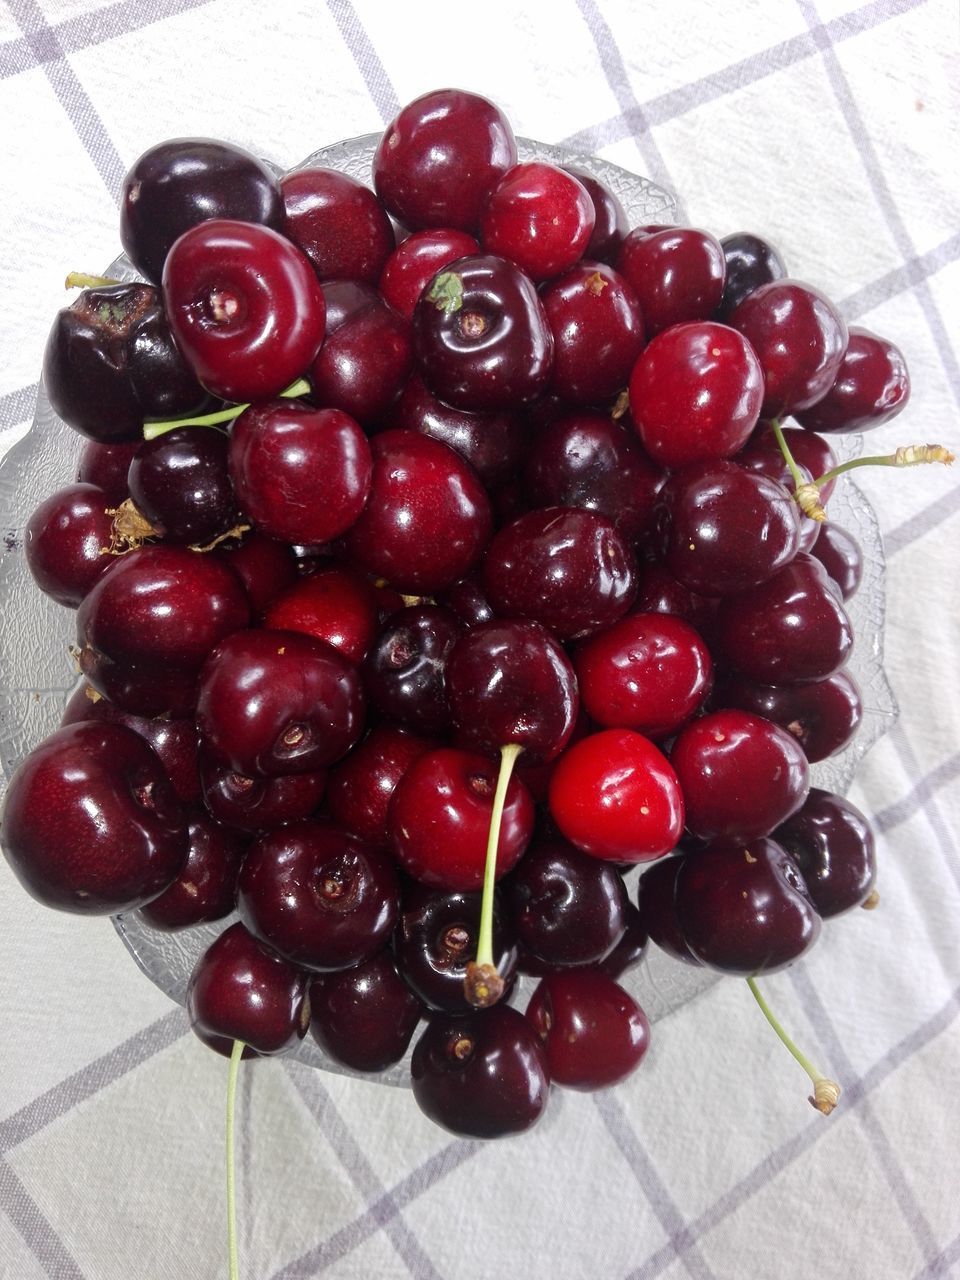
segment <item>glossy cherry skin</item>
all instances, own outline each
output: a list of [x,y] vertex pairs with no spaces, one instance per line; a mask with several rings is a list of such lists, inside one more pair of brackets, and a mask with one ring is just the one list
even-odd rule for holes
[[130,495],[139,511],[151,524],[159,537],[176,544],[207,544],[239,523],[237,505],[228,472],[228,438],[220,432],[201,427],[184,427],[170,431],[143,443],[131,462],[128,474]]
[[365,684],[372,705],[384,715],[400,722],[413,730],[428,734],[442,732],[450,727],[451,716],[446,686],[445,671],[450,654],[462,633],[461,624],[451,612],[441,606],[424,604],[404,608],[391,615],[378,634],[363,669]]
[[423,290],[436,273],[461,257],[476,255],[479,251],[478,242],[465,232],[451,228],[436,228],[413,232],[392,252],[384,265],[379,284],[380,293],[393,308],[408,320],[412,319],[414,308]]
[[823,565],[831,579],[836,583],[845,602],[851,598],[859,588],[864,567],[861,548],[853,535],[829,520],[821,525],[820,534],[811,552]]
[[223,918],[234,910],[238,872],[246,849],[246,841],[218,823],[201,810],[190,814],[188,821],[188,851],[185,865],[175,880],[162,894],[140,909],[140,917],[153,928],[172,931]]
[[484,250],[510,260],[534,281],[546,280],[568,270],[582,257],[594,229],[595,209],[588,193],[579,181],[567,171],[544,161],[521,162],[507,171],[490,191],[483,206],[480,239]]
[[388,211],[406,226],[414,230],[429,227],[448,227],[473,233],[479,224],[483,199],[504,172],[517,162],[517,150],[512,130],[504,114],[488,99],[462,90],[446,89],[427,93],[406,105],[385,130],[373,159],[373,177],[377,195]]
[[563,649],[546,628],[533,621],[496,620],[474,626],[457,642],[448,659],[446,673],[447,692],[459,742],[473,749],[492,752],[507,744],[521,745],[526,762],[550,761],[568,744],[575,725],[580,702],[573,669]]
[[[761,421],[748,443],[735,457],[736,463],[749,470],[761,472],[780,482],[792,491],[794,487],[792,476],[775,435],[769,423]],[[813,432],[794,426],[785,426],[783,431],[784,438],[795,461],[802,470],[808,472],[811,479],[819,478],[836,466],[838,461],[827,440]],[[836,485],[836,478],[823,484],[820,493],[822,502],[826,504]]]
[[312,816],[320,806],[326,783],[326,770],[320,769],[315,772],[283,775],[268,778],[254,777],[240,773],[208,751],[201,751],[199,761],[199,773],[204,805],[210,814],[221,824],[233,830],[251,835],[257,835],[286,823],[300,820]]
[[786,267],[778,251],[764,239],[752,233],[737,233],[721,240],[726,265],[725,280],[719,315],[725,321],[743,299],[762,285],[784,278],[787,274]]
[[526,1008],[525,1016],[544,1046],[550,1080],[557,1085],[584,1091],[605,1088],[624,1080],[639,1066],[649,1046],[650,1028],[643,1010],[617,982],[599,970],[586,968],[548,975],[541,980]]
[[849,340],[833,384],[824,396],[796,417],[802,426],[817,432],[840,433],[863,431],[880,425],[890,420],[905,408],[910,396],[910,379],[905,358],[899,348],[891,342],[858,325],[849,328]]
[[343,410],[367,428],[377,424],[398,396],[414,365],[410,321],[387,305],[371,286],[349,281],[330,281],[323,288],[326,305],[326,338],[309,372],[314,398],[319,405]]
[[822,680],[783,686],[759,684],[737,675],[726,678],[715,692],[715,705],[737,707],[772,721],[791,733],[801,745],[809,763],[813,764],[836,754],[847,746],[859,728],[863,712],[860,690],[850,673],[840,670]]
[[376,284],[383,266],[395,245],[395,235],[389,218],[372,191],[347,174],[330,168],[316,167],[289,172],[279,181],[285,212],[285,232],[309,258],[321,280],[339,279],[360,281]]
[[240,918],[249,931],[300,968],[323,971],[344,969],[366,960],[382,948],[393,929],[399,910],[399,887],[393,862],[328,822],[309,820],[285,825],[260,837],[250,848],[241,869],[236,900]]
[[539,430],[527,458],[524,471],[524,487],[531,505],[581,507],[609,517],[626,540],[632,544],[645,535],[651,524],[655,497],[664,479],[662,470],[652,463],[626,428],[606,415],[585,411],[562,415]]
[[182,416],[201,411],[209,398],[175,344],[157,289],[140,282],[84,290],[76,301],[58,313],[48,337],[43,360],[44,387],[56,414],[76,430],[99,443],[140,442],[144,419]]
[[549,1080],[545,1054],[536,1035],[524,1017],[513,1008],[500,1004],[462,1016],[450,1015],[433,1017],[415,1047],[412,1062],[412,1087],[418,1106],[431,1120],[457,1135],[475,1138],[494,1138],[528,1130],[541,1117],[549,1096]]
[[309,1021],[309,1003],[307,997],[307,975],[255,939],[239,922],[226,929],[199,959],[191,975],[187,991],[186,1006],[192,1029],[208,1046],[228,1057],[236,1039],[245,1043],[244,1057],[278,1055],[292,1050],[305,1035]]
[[684,827],[684,798],[672,766],[654,744],[641,735],[624,729],[610,729],[585,737],[568,748],[555,765],[549,784],[549,810],[560,832],[579,849],[592,856],[629,864],[656,859],[674,848]]
[[840,601],[838,591],[821,563],[803,552],[795,560],[767,581],[734,597],[727,597],[718,608],[712,633],[712,650],[714,657],[757,683],[788,684],[825,679],[848,661],[854,643],[851,623]]
[[706,644],[694,629],[682,619],[665,614],[635,612],[578,645],[573,659],[586,713],[600,726],[631,728],[652,738],[661,738],[676,732],[696,713],[706,699],[712,683],[712,662]]
[[692,591],[669,573],[661,561],[640,561],[638,573],[638,589],[632,612],[653,612],[678,615],[702,635],[708,635],[712,618],[718,605],[718,598],[702,595]]
[[745,336],[756,353],[764,374],[765,392],[761,413],[764,418],[777,417],[809,408],[825,395],[835,381],[847,344],[848,336],[845,322],[826,296],[811,286],[784,278],[762,286],[747,296],[730,315],[729,324]]
[[626,277],[637,293],[648,339],[672,325],[688,321],[711,319],[720,302],[725,278],[725,262],[722,248],[716,238],[705,231],[681,227],[649,228],[641,227],[633,230],[624,240],[616,264],[617,270]]
[[428,595],[453,584],[478,562],[491,534],[492,520],[489,500],[477,476],[459,454],[441,442],[411,431],[388,431],[372,438],[373,469],[370,498],[366,508],[346,535],[347,554],[368,573],[382,577],[397,591]]
[[361,663],[373,643],[377,633],[378,618],[376,592],[370,582],[349,567],[333,564],[326,568],[322,568],[296,581],[273,597],[263,615],[264,626],[270,629],[299,631],[329,643],[354,663]]
[[115,563],[114,558],[102,552],[110,545],[113,519],[107,512],[110,503],[105,492],[91,484],[77,483],[59,490],[47,497],[31,514],[26,527],[24,549],[28,567],[35,582],[43,592],[62,605],[75,609],[99,578]]
[[316,409],[302,401],[286,399],[251,406],[234,421],[229,443],[229,472],[239,503],[256,528],[269,536],[293,544],[323,543],[341,535],[358,519],[370,495],[372,472],[371,449],[357,421],[337,408]]
[[676,910],[676,888],[678,875],[683,864],[685,854],[660,858],[642,871],[637,886],[637,901],[640,923],[652,942],[674,959],[693,965],[701,963],[691,950],[682,936]]
[[484,595],[475,571],[436,596],[438,602],[451,610],[467,628],[493,620],[494,613]]
[[705,715],[687,727],[678,735],[669,755],[684,794],[687,830],[704,840],[719,836],[737,836],[746,839],[767,835],[802,805],[810,786],[808,763],[799,743],[790,733],[769,721],[736,709],[727,709]]
[[358,1071],[377,1072],[397,1062],[404,1056],[422,1013],[422,1006],[401,978],[389,950],[383,950],[356,967],[315,977],[310,985],[311,1033],[320,1048],[336,1062]]
[[564,840],[549,837],[534,844],[503,886],[506,903],[517,932],[517,936],[525,951],[551,966],[586,965],[601,961],[619,942],[626,928],[628,899],[623,881],[613,865],[586,855]]
[[636,588],[636,561],[632,551],[610,519],[595,512],[576,508],[553,507],[535,510],[503,526],[492,539],[483,563],[482,581],[485,593],[499,616],[531,618],[552,629],[562,639],[580,638],[611,624],[625,614],[630,607]]
[[691,463],[733,456],[747,441],[757,423],[765,390],[760,364],[748,342],[733,329],[710,321],[675,325],[653,339],[630,373],[629,390],[631,417],[646,452],[663,467],[676,468]]
[[437,742],[417,735],[401,727],[384,722],[374,726],[366,737],[331,772],[327,789],[327,806],[334,821],[378,850],[390,851],[391,842],[387,819],[390,802],[397,785],[414,761],[437,746]]
[[859,809],[844,798],[822,789],[812,788],[804,806],[774,833],[774,838],[796,862],[819,914],[825,919],[862,905],[872,892],[876,881],[876,860],[874,835],[867,819]]
[[728,596],[761,584],[793,561],[799,550],[801,511],[785,488],[765,475],[744,470],[729,460],[690,464],[674,474],[659,493],[655,510],[657,544],[667,569],[687,587],[698,594]]
[[76,478],[78,482],[91,484],[103,490],[108,500],[107,505],[113,507],[119,506],[129,495],[127,480],[129,465],[143,438],[141,429],[134,440],[117,443],[101,443],[95,440],[88,440],[84,446],[80,456]]
[[[451,748],[440,748],[421,756],[409,766],[393,793],[388,818],[394,856],[405,872],[429,887],[468,892],[479,889],[483,882],[487,843],[498,771],[487,756]],[[525,786],[515,777],[508,785],[497,849],[497,879],[509,872],[520,859],[533,833],[534,804]]]
[[[464,984],[468,965],[476,958],[481,907],[481,893],[440,891],[412,882],[404,890],[400,917],[394,936],[393,945],[399,969],[408,986],[430,1010],[465,1014],[473,1007],[467,1002]],[[509,989],[517,969],[518,953],[515,928],[506,917],[498,891],[493,899],[493,953],[497,970]]]
[[444,401],[471,411],[513,409],[537,399],[548,387],[553,361],[553,336],[534,284],[516,266],[500,257],[488,254],[459,259],[434,276],[419,298],[413,314],[414,343],[420,372],[427,385]]
[[246,403],[271,399],[306,372],[320,348],[325,332],[325,307],[322,289],[307,258],[292,242],[266,226],[216,218],[192,228],[176,241],[167,256],[163,271],[164,304],[176,342],[203,387],[227,401]]
[[643,322],[636,294],[625,278],[603,263],[584,260],[544,287],[540,297],[554,338],[554,356],[551,391],[575,405],[599,404],[611,399],[625,386],[644,342]]
[[700,962],[721,972],[747,976],[775,972],[789,965],[810,949],[819,936],[822,923],[796,864],[779,844],[768,838],[748,840],[725,836],[685,856],[677,876],[676,911],[683,939]]
[[203,743],[239,773],[254,777],[276,777],[286,774],[313,773],[343,756],[357,742],[363,727],[364,695],[356,668],[329,644],[299,632],[257,629],[238,632],[213,650],[202,672],[197,710],[197,722]]
[[245,589],[253,617],[260,616],[273,597],[297,580],[297,565],[290,547],[255,531],[248,531],[240,541],[229,540],[218,546],[216,553],[239,578]]
[[636,906],[627,899],[625,910],[625,928],[619,940],[597,966],[604,973],[616,981],[643,961],[647,954],[649,937]]
[[156,755],[141,737],[121,725],[85,722],[63,727],[42,741],[22,762],[9,782],[0,830],[0,843],[9,865],[26,890],[44,905],[79,914],[110,914],[142,906],[167,888],[183,868],[188,848],[186,816]]
[[620,202],[607,186],[588,171],[577,166],[565,165],[564,169],[581,183],[591,198],[595,213],[594,228],[584,254],[587,259],[613,264],[618,254],[622,243],[630,228],[626,214]]

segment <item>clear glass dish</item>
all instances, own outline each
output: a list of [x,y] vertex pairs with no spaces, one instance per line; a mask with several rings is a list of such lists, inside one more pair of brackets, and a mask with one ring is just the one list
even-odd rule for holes
[[[24,528],[31,513],[44,497],[73,479],[83,440],[54,415],[41,384],[33,426],[0,463],[0,523],[4,542],[0,558],[0,758],[3,787],[22,757],[58,726],[64,705],[77,682],[77,669],[69,650],[75,639],[74,613],[43,596],[33,583],[23,550]],[[864,719],[856,740],[841,754],[813,768],[814,784],[841,793],[848,788],[865,753],[893,724],[898,710],[883,669],[884,570],[881,540],[875,514],[856,486],[844,477],[831,500],[829,515],[856,537],[864,551],[865,569],[862,587],[848,605],[858,642],[849,668],[863,691]],[[182,1006],[190,973],[197,957],[234,917],[174,934],[150,930],[135,914],[115,917],[113,924],[137,964],[156,985]],[[669,191],[597,157],[583,156],[530,140],[518,139],[521,159],[540,159],[583,167],[608,185],[622,202],[631,225],[677,221],[677,201]],[[654,1022],[713,985],[719,975],[674,962],[653,947],[652,954],[623,980]],[[334,167],[371,186],[370,170],[378,133],[333,144],[312,154],[294,168]],[[300,1060],[340,1074],[359,1074],[333,1063],[308,1035],[295,1053]],[[407,1059],[374,1077],[384,1083],[406,1084],[409,1073]],[[106,275],[125,280],[137,278],[128,260],[122,256],[107,268]],[[519,980],[510,1001],[523,1007],[533,986],[531,979]],[[859,450],[859,438],[839,437],[840,451],[847,458]],[[638,870],[626,877],[632,893]]]

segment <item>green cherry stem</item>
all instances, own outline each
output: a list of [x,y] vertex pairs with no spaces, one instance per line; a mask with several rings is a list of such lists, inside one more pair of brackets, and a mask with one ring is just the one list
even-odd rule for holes
[[759,989],[753,977],[745,979],[749,988],[765,1017],[781,1041],[810,1078],[814,1087],[814,1095],[809,1098],[810,1103],[824,1115],[830,1115],[838,1102],[841,1090],[839,1085],[819,1072],[798,1048],[783,1028],[773,1013]]
[[782,454],[793,479],[796,489],[804,484],[803,476],[793,456],[785,437],[781,423],[778,419],[771,419],[771,426]]
[[65,289],[82,288],[94,288],[118,285],[124,282],[114,278],[90,274],[82,272],[70,272],[65,279],[64,285]]
[[241,1040],[234,1040],[228,1073],[226,1131],[227,1199],[227,1224],[229,1275],[229,1280],[239,1280],[239,1275],[236,1218],[236,1197],[234,1143],[236,1093],[239,1067],[245,1046]]
[[842,474],[858,467],[869,466],[905,467],[930,463],[939,463],[950,465],[955,459],[953,454],[942,445],[912,445],[899,447],[893,454],[861,457],[839,464],[811,483],[819,489]]
[[[144,424],[143,433],[144,439],[149,441],[177,428],[185,426],[206,426],[213,427],[230,422],[251,406],[248,402],[229,406],[221,410],[194,417],[148,423]],[[300,378],[279,393],[281,398],[292,398],[307,394],[311,389],[308,380]]]
[[469,962],[465,982],[465,994],[468,1002],[477,1007],[487,1007],[497,1002],[503,993],[504,983],[496,969],[493,946],[493,913],[497,858],[504,806],[510,780],[516,761],[523,749],[520,744],[505,744],[500,749],[500,763],[488,833],[476,961]]

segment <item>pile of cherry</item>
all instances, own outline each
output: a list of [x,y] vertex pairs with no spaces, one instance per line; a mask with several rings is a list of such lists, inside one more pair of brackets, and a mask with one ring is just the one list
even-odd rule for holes
[[[587,172],[518,160],[510,123],[483,97],[447,89],[412,102],[386,130],[374,160],[375,193],[336,171],[310,168],[279,179],[244,150],[209,140],[168,141],[145,153],[125,178],[120,240],[145,283],[95,282],[57,316],[44,357],[44,385],[57,414],[88,438],[77,481],[49,497],[31,517],[26,555],[40,588],[77,612],[76,659],[85,678],[57,730],[26,758],[8,788],[2,849],[26,889],[48,905],[80,913],[138,912],[159,930],[239,915],[197,963],[187,1001],[194,1031],[223,1053],[281,1054],[309,1030],[335,1061],[373,1072],[401,1059],[414,1035],[413,1092],[427,1115],[455,1132],[494,1137],[535,1123],[554,1084],[587,1090],[622,1080],[644,1057],[650,1032],[643,1011],[616,980],[642,957],[648,937],[678,960],[752,978],[790,964],[814,945],[824,919],[872,900],[876,864],[869,823],[846,799],[810,787],[809,764],[843,750],[858,728],[862,700],[845,666],[854,641],[844,604],[860,579],[860,552],[852,536],[821,518],[835,479],[829,432],[861,431],[898,413],[910,394],[905,362],[892,343],[846,323],[820,291],[788,277],[778,253],[760,238],[671,226],[628,227],[615,196]],[[506,1000],[518,970],[540,980],[525,1010]],[[631,902],[621,872],[649,862]]]

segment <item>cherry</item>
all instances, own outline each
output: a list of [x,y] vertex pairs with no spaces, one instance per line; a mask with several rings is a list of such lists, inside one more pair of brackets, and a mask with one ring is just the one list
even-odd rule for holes
[[309,373],[314,397],[321,406],[342,409],[367,428],[376,424],[397,398],[412,369],[413,347],[409,321],[388,306],[371,286],[350,281],[330,281],[323,286],[326,309],[326,337]]
[[[485,756],[452,748],[440,748],[418,757],[408,768],[394,790],[388,817],[395,857],[406,872],[428,886],[444,889],[474,891],[483,885],[487,841],[493,811],[497,772]],[[496,874],[501,878],[519,861],[533,833],[534,807],[530,795],[518,779],[509,780],[496,849]]]
[[389,218],[373,192],[348,174],[329,168],[318,167],[297,170],[286,175],[279,182],[284,205],[286,233],[309,258],[321,280],[342,279],[376,284],[383,266],[395,245],[394,231]]
[[364,680],[372,705],[387,717],[400,721],[407,727],[425,734],[437,733],[449,728],[451,720],[445,677],[447,661],[462,632],[461,625],[450,611],[438,605],[417,605],[402,609],[392,614],[380,631],[363,668]]
[[388,819],[389,805],[397,785],[414,761],[437,746],[436,742],[411,733],[407,729],[384,722],[374,726],[366,737],[331,772],[327,789],[327,805],[333,820],[378,850],[389,851],[391,847]]
[[671,326],[682,322],[711,319],[721,300],[725,276],[724,254],[719,242],[707,232],[691,228],[673,227],[639,228],[631,231],[622,244],[616,264],[617,270],[626,277],[637,293],[648,339]]
[[624,974],[637,966],[646,958],[649,938],[637,907],[627,899],[625,905],[625,927],[620,939],[609,953],[596,966],[610,978],[618,981]]
[[315,571],[275,594],[263,614],[264,626],[269,629],[299,631],[325,641],[355,663],[361,663],[376,638],[378,621],[376,593],[371,584],[355,571],[345,566],[334,564]]
[[327,774],[322,769],[315,772],[284,775],[267,778],[253,777],[239,773],[207,751],[200,754],[199,771],[204,804],[211,815],[224,826],[251,835],[256,835],[286,823],[310,817],[318,808],[323,797]]
[[668,468],[732,456],[745,444],[757,423],[765,391],[761,366],[749,343],[735,330],[709,321],[674,325],[654,338],[637,362],[628,380],[631,417],[645,449],[656,462]]
[[92,484],[103,490],[109,507],[118,507],[129,495],[127,477],[130,462],[142,443],[142,432],[138,432],[137,438],[126,442],[110,443],[101,443],[95,440],[87,440],[80,455],[76,478],[78,482]]
[[634,612],[578,645],[573,659],[585,709],[593,721],[602,726],[631,728],[652,738],[663,738],[678,731],[698,710],[708,695],[712,681],[712,664],[706,644],[687,621],[667,614]]
[[427,93],[408,104],[386,128],[373,159],[373,176],[376,193],[388,211],[412,230],[428,227],[447,227],[472,232],[479,226],[482,202],[499,177],[518,160],[513,131],[503,113],[485,97],[460,90],[446,89]]
[[152,526],[156,535],[170,542],[181,544],[203,544],[218,538],[238,522],[237,506],[227,469],[228,439],[222,432],[202,427],[180,427],[144,442],[131,461],[128,477],[130,495],[140,513]]
[[542,281],[558,275],[572,267],[582,256],[594,230],[595,210],[591,198],[580,182],[567,171],[545,162],[533,161],[518,164],[509,169],[490,190],[483,207],[481,222],[481,243],[485,251],[510,260],[534,281]]
[[688,622],[702,635],[709,634],[710,624],[718,604],[718,599],[691,591],[668,571],[661,561],[640,562],[638,573],[638,588],[632,612],[674,614]]
[[602,263],[584,260],[544,287],[541,299],[554,339],[554,356],[551,390],[573,404],[593,404],[612,399],[624,386],[643,346],[644,332],[639,303],[631,285],[610,267]]
[[244,840],[201,811],[189,815],[187,830],[189,842],[186,863],[175,880],[162,894],[140,909],[139,916],[152,927],[163,930],[175,930],[226,917],[234,908],[237,878],[246,847]]
[[251,936],[241,923],[235,923],[223,932],[199,959],[190,977],[186,1001],[191,1028],[211,1049],[230,1057],[235,1041],[244,1043],[243,1057],[288,1053],[306,1033],[310,1017],[306,975]]
[[774,833],[774,837],[796,862],[819,914],[825,919],[866,903],[873,892],[876,878],[875,841],[869,822],[859,809],[841,796],[813,787],[804,805]]
[[177,240],[167,256],[163,271],[163,298],[175,340],[202,385],[213,394],[233,402],[265,401],[275,396],[306,371],[323,341],[325,321],[324,296],[309,261],[294,244],[266,226],[215,218],[192,228]]
[[346,547],[351,558],[370,574],[382,576],[391,586],[402,592],[431,593],[452,585],[478,562],[490,535],[492,521],[489,500],[475,473],[453,449],[438,441],[411,431],[390,430],[374,437],[371,443],[374,466],[368,505],[347,534]]
[[744,298],[728,318],[731,326],[743,333],[758,356],[764,377],[765,391],[761,415],[766,418],[797,412],[813,405],[827,393],[838,373],[847,343],[847,329],[842,317],[824,294],[810,286],[788,279],[764,284]]
[[247,533],[239,542],[230,540],[221,544],[216,551],[242,582],[249,600],[252,614],[259,617],[274,597],[297,580],[297,567],[290,547],[255,531]]
[[621,986],[600,970],[587,968],[551,974],[541,979],[524,1014],[544,1046],[548,1071],[553,1084],[580,1090],[593,1090],[608,1087],[623,1080],[639,1066],[649,1046],[649,1024],[643,1010]]
[[669,755],[684,795],[687,830],[703,839],[730,835],[747,839],[768,834],[802,805],[809,789],[809,768],[801,746],[789,732],[760,717],[734,708],[706,714],[680,732]]
[[673,849],[684,826],[684,799],[674,770],[662,753],[646,738],[628,730],[610,729],[585,737],[568,748],[555,765],[549,786],[550,814],[562,834],[578,848],[591,856],[629,863],[649,861]]
[[526,1131],[541,1117],[550,1093],[545,1053],[528,1022],[514,1009],[502,1005],[464,1015],[434,1016],[414,1048],[411,1067],[414,1098],[422,1111],[439,1126],[464,1137],[493,1138]]
[[[749,470],[764,473],[792,490],[794,486],[791,471],[775,434],[768,423],[761,422],[747,444],[735,457],[736,463]],[[797,427],[784,427],[781,432],[795,463],[812,478],[818,478],[834,468],[838,461],[828,442],[816,433]],[[836,480],[832,479],[824,484],[820,491],[821,500],[825,505],[835,488]],[[804,526],[817,522],[805,521]]]
[[594,208],[594,228],[584,254],[587,259],[613,264],[619,252],[622,242],[629,230],[629,222],[621,203],[606,185],[586,170],[574,165],[563,165],[564,170],[578,180],[588,193]]
[[26,756],[9,782],[0,832],[0,844],[11,869],[32,897],[48,906],[80,914],[111,914],[140,907],[166,890],[181,870],[188,852],[186,818],[157,755],[139,735],[120,725],[84,721],[58,729]]
[[247,516],[262,533],[290,543],[321,543],[341,535],[360,517],[371,491],[372,463],[370,447],[357,421],[337,408],[316,409],[300,400],[277,400],[247,408],[234,423],[229,443],[229,472],[237,497]]
[[824,565],[830,577],[838,586],[844,601],[850,599],[858,589],[862,578],[863,558],[861,549],[856,539],[846,530],[830,521],[820,525],[820,535],[811,553]]
[[52,493],[32,513],[27,523],[24,547],[27,564],[34,581],[42,591],[60,604],[76,608],[103,574],[117,562],[105,553],[111,542],[112,518],[107,512],[109,500],[105,492],[92,484],[76,483]]
[[696,957],[708,967],[744,976],[776,972],[792,963],[812,947],[820,933],[821,921],[797,866],[780,845],[768,838],[747,840],[725,836],[685,856],[677,874],[676,911],[683,938]]
[[778,251],[760,236],[750,233],[738,233],[721,239],[726,268],[724,288],[718,316],[725,321],[744,298],[761,286],[787,276],[786,268]]
[[247,930],[301,968],[324,971],[347,968],[370,958],[385,944],[395,925],[399,909],[399,888],[393,864],[380,853],[363,845],[356,837],[322,821],[308,820],[287,824],[258,838],[248,851],[239,875],[237,909]]
[[777,686],[756,683],[744,677],[735,675],[724,679],[715,692],[715,705],[737,707],[772,721],[791,733],[801,745],[809,763],[815,763],[837,753],[847,746],[860,726],[863,710],[859,688],[848,672],[841,670],[823,679],[800,684]]
[[413,232],[390,254],[383,268],[379,283],[380,294],[393,308],[408,320],[412,318],[415,306],[424,288],[436,274],[461,257],[476,255],[479,251],[478,242],[465,232],[451,228],[435,228]]
[[389,952],[385,949],[356,967],[315,977],[310,986],[311,1034],[324,1052],[336,1062],[356,1070],[367,1072],[380,1071],[403,1058],[421,1016],[422,1006],[403,981]]
[[880,425],[890,420],[906,406],[910,395],[910,379],[904,355],[894,344],[862,327],[852,326],[849,331],[849,340],[833,384],[822,398],[796,416],[802,426],[813,431],[835,433],[863,431]]
[[676,903],[677,878],[684,862],[684,854],[659,859],[644,869],[639,878],[637,887],[639,920],[642,927],[653,942],[674,959],[693,965],[700,965],[700,961],[687,944],[681,930],[677,916]]

